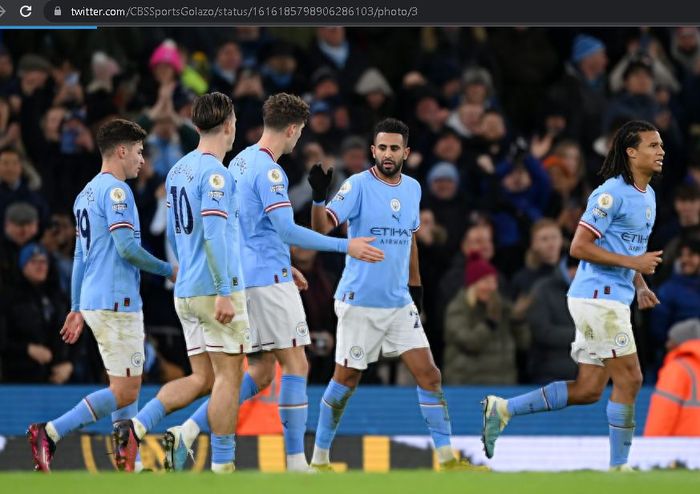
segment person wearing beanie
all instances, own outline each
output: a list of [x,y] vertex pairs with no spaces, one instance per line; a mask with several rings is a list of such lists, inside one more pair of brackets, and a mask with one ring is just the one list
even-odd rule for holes
[[644,436],[700,436],[700,396],[698,392],[698,382],[700,382],[700,319],[694,318],[676,324],[670,329],[666,345],[668,352],[658,376],[658,380],[651,400],[644,432]]
[[602,133],[602,117],[606,107],[608,98],[607,76],[606,71],[608,64],[605,44],[600,40],[587,34],[579,34],[573,39],[569,61],[565,67],[565,72],[561,79],[550,88],[547,99],[549,104],[562,109],[567,123],[567,133],[573,138],[580,143],[583,149],[589,149],[592,144]]
[[68,302],[62,291],[49,281],[49,256],[45,248],[37,243],[31,242],[20,248],[17,265],[21,273],[20,280],[6,289],[0,299],[0,340],[5,341],[0,354],[3,382],[14,383],[46,383],[63,384],[70,378],[73,368],[71,361],[72,349],[61,341],[59,333],[62,323],[62,318],[68,309]]
[[484,259],[477,253],[473,253],[468,256],[464,273],[464,286],[455,295],[449,303],[446,310],[444,327],[445,348],[443,362],[443,377],[446,384],[457,385],[512,385],[517,383],[516,348],[524,349],[529,346],[529,332],[523,320],[513,320],[511,304],[499,294],[498,272],[492,264]]

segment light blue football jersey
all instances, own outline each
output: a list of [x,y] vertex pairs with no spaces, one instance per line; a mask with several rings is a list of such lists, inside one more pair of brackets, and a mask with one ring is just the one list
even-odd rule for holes
[[140,228],[139,217],[132,192],[129,186],[109,173],[101,173],[92,179],[84,188],[75,200],[73,211],[76,219],[76,232],[79,249],[78,255],[82,255],[84,267],[79,306],[81,310],[108,310],[124,312],[135,312],[143,309],[140,294],[140,270],[118,254],[115,243],[111,237],[111,232],[120,228],[128,228],[134,231],[135,240],[140,246]]
[[239,214],[243,271],[247,287],[267,286],[276,283],[292,281],[291,264],[289,247],[279,236],[267,214],[276,209],[291,206],[288,196],[288,180],[284,171],[274,160],[270,151],[255,144],[241,151],[229,164],[229,170],[236,182],[240,210]]
[[355,306],[382,308],[395,308],[402,307],[412,302],[408,289],[409,267],[413,233],[418,230],[420,223],[419,209],[421,190],[419,182],[403,174],[399,183],[391,184],[381,179],[374,168],[350,177],[344,182],[335,196],[328,204],[326,209],[337,226],[348,221],[348,238],[375,237],[374,246],[385,252],[384,260],[377,263],[368,263],[346,256],[346,264],[334,298]]
[[[578,225],[588,229],[597,237],[596,244],[607,251],[626,256],[637,256],[645,253],[656,215],[655,193],[649,185],[645,191],[627,183],[619,176],[607,180],[592,193],[588,201],[587,208]],[[634,298],[635,292],[633,281],[635,274],[634,270],[621,267],[600,265],[581,261],[575,277],[569,289],[568,296],[579,298],[599,298],[619,301],[629,305]]]
[[239,231],[237,219],[237,203],[234,181],[225,167],[215,156],[194,150],[183,157],[172,167],[167,176],[166,187],[169,221],[172,225],[179,266],[179,270],[175,287],[175,296],[180,298],[218,294],[207,260],[204,232],[204,217],[215,217],[225,220],[225,231],[227,266],[226,280],[230,285],[231,293],[244,289],[244,282],[240,262]]

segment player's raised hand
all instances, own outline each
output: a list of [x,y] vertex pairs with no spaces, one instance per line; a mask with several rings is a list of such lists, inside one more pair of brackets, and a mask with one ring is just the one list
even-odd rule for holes
[[352,257],[364,261],[372,263],[378,262],[384,260],[384,255],[383,251],[369,244],[375,240],[375,237],[359,237],[350,240],[348,246],[348,254]]
[[308,282],[304,275],[300,271],[294,267],[292,267],[292,275],[294,282],[296,286],[299,291],[304,291],[308,289]]
[[639,310],[650,309],[661,303],[653,291],[647,287],[644,287],[637,290],[637,298],[638,306]]
[[312,189],[312,196],[314,201],[317,202],[325,201],[326,199],[328,189],[332,181],[333,171],[332,167],[324,171],[321,163],[317,163],[311,167],[309,174],[307,179]]
[[60,332],[60,334],[64,342],[70,344],[74,344],[79,338],[84,327],[84,320],[82,314],[78,311],[71,311],[67,316],[63,326]]
[[633,257],[633,269],[643,274],[649,275],[650,274],[654,274],[656,268],[662,261],[662,255],[663,251],[653,251],[637,256]]
[[235,316],[235,310],[230,296],[221,296],[217,295],[215,299],[215,319],[219,322],[223,324],[227,324],[231,322]]

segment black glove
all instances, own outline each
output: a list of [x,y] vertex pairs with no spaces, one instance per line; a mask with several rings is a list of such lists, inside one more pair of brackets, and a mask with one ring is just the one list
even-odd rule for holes
[[423,286],[409,286],[409,292],[412,299],[419,313],[423,310]]
[[307,179],[312,189],[312,197],[314,202],[326,201],[327,192],[332,180],[333,172],[333,167],[324,172],[321,164],[319,163],[313,165],[310,171]]

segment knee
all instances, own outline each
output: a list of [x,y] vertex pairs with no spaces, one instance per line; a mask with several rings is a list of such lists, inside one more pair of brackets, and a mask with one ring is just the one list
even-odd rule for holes
[[417,385],[426,390],[432,391],[436,391],[440,389],[442,385],[441,371],[434,365],[422,370],[414,376],[416,380]]
[[347,368],[339,367],[337,366],[333,376],[333,380],[337,383],[351,389],[355,389],[358,385],[362,375],[362,372],[356,369]]
[[202,396],[210,394],[214,384],[214,375],[213,371],[201,372],[192,374],[192,376],[196,381],[198,385],[199,389],[199,395]]
[[642,386],[643,382],[643,377],[639,369],[635,369],[630,371],[622,382],[614,382],[614,386],[621,388],[626,392],[632,395],[636,396],[640,390]]
[[139,383],[125,383],[125,384],[111,387],[112,393],[114,394],[117,408],[122,408],[135,402],[139,396],[140,387]]
[[[308,376],[308,372],[309,368],[308,363],[306,356],[304,352],[299,352],[292,358],[286,359],[284,363],[281,365],[283,374],[288,374],[301,376],[305,378]],[[270,373],[270,374],[274,375],[274,367]]]
[[572,404],[576,404],[580,405],[591,404],[598,402],[602,395],[604,389],[604,385],[599,385],[591,383],[581,384],[583,383],[576,383],[569,391],[568,403]]

